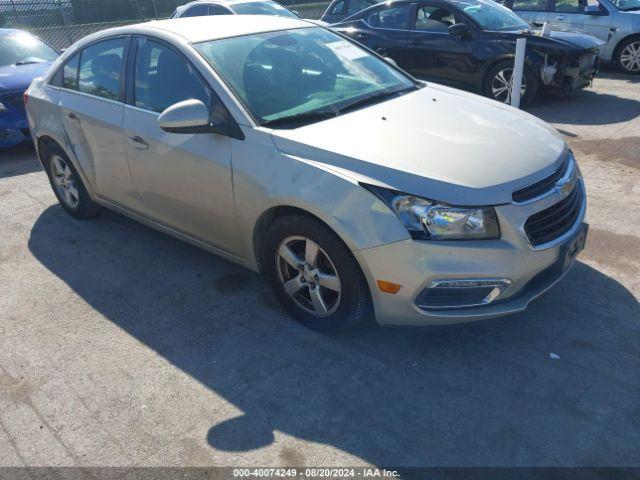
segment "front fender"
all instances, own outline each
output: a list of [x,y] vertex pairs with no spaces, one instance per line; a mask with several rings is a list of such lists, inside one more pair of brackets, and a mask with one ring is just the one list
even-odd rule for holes
[[255,137],[250,141],[234,143],[233,158],[235,199],[240,230],[238,238],[242,239],[244,256],[248,264],[257,270],[258,266],[253,246],[254,231],[262,215],[275,207],[293,207],[304,211],[318,218],[330,227],[352,251],[368,248],[407,239],[409,234],[394,213],[374,195],[359,185],[358,181],[346,172],[339,172],[319,163],[282,153],[274,145],[268,133],[256,129],[245,132]]

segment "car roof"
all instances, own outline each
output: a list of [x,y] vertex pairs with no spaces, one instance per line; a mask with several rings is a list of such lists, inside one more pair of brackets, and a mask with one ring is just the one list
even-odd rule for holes
[[316,26],[316,24],[304,20],[286,17],[263,15],[234,15],[232,16],[208,16],[180,18],[156,21],[115,29],[122,33],[128,30],[133,30],[137,27],[143,27],[181,36],[188,42],[193,43],[265,32]]

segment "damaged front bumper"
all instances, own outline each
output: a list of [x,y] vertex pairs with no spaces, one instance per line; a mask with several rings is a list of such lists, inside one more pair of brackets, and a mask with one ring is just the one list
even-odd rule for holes
[[540,77],[544,86],[561,92],[565,94],[570,94],[591,85],[598,71],[600,59],[598,49],[594,49],[577,56],[573,55],[559,60],[551,61],[549,55],[545,55],[545,61],[540,70]]

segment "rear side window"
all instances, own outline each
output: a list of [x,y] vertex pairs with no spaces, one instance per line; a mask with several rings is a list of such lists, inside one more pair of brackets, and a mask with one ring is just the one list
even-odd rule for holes
[[78,91],[111,100],[119,100],[121,79],[125,47],[128,39],[118,38],[97,43],[85,48],[82,52],[80,60]]
[[412,6],[411,4],[404,4],[396,7],[389,7],[378,10],[370,15],[366,20],[372,27],[400,30],[408,30],[411,16]]
[[79,54],[77,54],[67,61],[62,70],[62,87],[67,89],[74,90],[78,90],[78,80],[79,62],[80,58]]
[[191,99],[198,99],[210,107],[212,98],[211,91],[198,74],[195,69],[184,57],[165,45],[148,39],[142,38],[139,45],[136,60],[134,86],[134,105],[138,107],[160,113],[170,106],[181,101]]
[[532,11],[547,11],[547,0],[513,0],[513,10]]
[[571,13],[584,13],[587,8],[587,1],[577,0],[556,0],[554,9],[556,12]]
[[347,15],[351,16],[356,13],[377,3],[377,1],[373,0],[350,0],[348,6]]
[[341,0],[335,3],[334,3],[329,12],[329,14],[342,14],[344,10],[344,2],[345,1]]
[[227,15],[232,13],[227,10],[227,9],[219,5],[210,5],[208,8],[208,15]]
[[181,16],[184,17],[189,17],[206,16],[209,14],[208,11],[208,6],[206,5],[197,5],[195,6],[190,8]]

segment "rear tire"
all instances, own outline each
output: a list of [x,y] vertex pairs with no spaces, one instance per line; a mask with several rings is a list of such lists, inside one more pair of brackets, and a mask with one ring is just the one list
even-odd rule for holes
[[83,219],[93,217],[98,213],[100,209],[99,205],[92,201],[84,185],[80,176],[64,151],[56,145],[49,145],[43,153],[44,164],[50,183],[57,198],[60,203],[67,212],[76,218]]
[[634,37],[622,41],[616,50],[615,61],[619,70],[627,74],[640,75],[640,37]]
[[[511,80],[514,64],[513,60],[506,60],[498,63],[489,69],[484,81],[482,91],[484,95],[502,103],[510,104],[511,96]],[[525,106],[531,103],[535,97],[539,86],[538,80],[527,65],[525,64],[523,74],[522,91],[520,105]]]
[[275,296],[291,316],[308,328],[325,333],[333,333],[350,329],[363,322],[370,314],[370,296],[368,286],[359,266],[349,250],[335,234],[319,221],[303,215],[290,215],[277,218],[266,233],[262,255],[262,266]]

